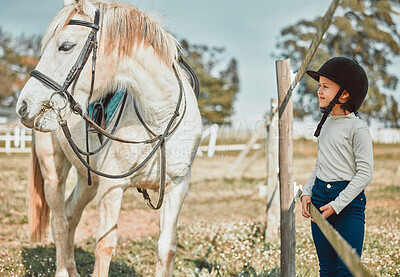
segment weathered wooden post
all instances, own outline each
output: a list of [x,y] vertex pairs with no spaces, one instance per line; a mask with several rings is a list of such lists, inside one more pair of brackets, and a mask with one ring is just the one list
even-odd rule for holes
[[293,107],[292,98],[288,94],[291,84],[290,59],[276,61],[276,66],[278,90],[279,118],[279,172],[280,194],[281,218],[281,276],[295,276],[295,224],[294,201],[293,176],[293,115]]
[[278,100],[275,98],[271,100],[271,115],[270,119],[268,132],[267,137],[267,170],[268,174],[267,181],[267,203],[266,207],[267,217],[267,224],[265,232],[265,242],[278,239],[279,227],[280,223],[279,190],[278,165],[279,136],[278,131]]

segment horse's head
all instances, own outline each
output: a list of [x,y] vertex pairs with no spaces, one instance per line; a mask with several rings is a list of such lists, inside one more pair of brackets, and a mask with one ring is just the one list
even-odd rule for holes
[[[124,87],[131,91],[142,93],[146,91],[156,91],[166,87],[165,79],[174,81],[172,65],[177,56],[177,41],[150,17],[133,6],[126,4],[104,2],[99,0],[64,0],[64,8],[59,11],[53,19],[44,36],[42,43],[42,56],[36,68],[31,74],[35,78],[31,78],[23,89],[17,103],[17,112],[21,118],[21,122],[28,127],[43,131],[53,131],[57,129],[57,114],[48,106],[64,106],[63,102],[59,93],[54,98],[54,92],[65,86],[66,81],[71,71],[79,60],[88,44],[91,32],[95,31],[98,39],[98,53],[94,87],[92,99],[99,98],[117,87]],[[75,87],[75,93],[74,97],[83,107],[91,91],[92,69],[92,61],[93,53],[89,53],[86,64],[83,68],[76,83],[71,82],[67,94]],[[96,20],[96,10],[100,12],[98,29],[93,27]],[[155,86],[156,76],[163,76]],[[163,74],[161,66],[165,69]]]
[[[92,3],[87,0],[64,0],[64,8],[59,11],[50,24],[46,32],[42,42],[42,55],[35,71],[43,73],[45,77],[53,80],[61,86],[64,84],[68,74],[73,67],[80,56],[83,49],[93,28],[76,24],[69,24],[71,20],[79,20],[87,22],[93,22],[96,13],[96,9]],[[39,78],[30,78],[21,92],[17,105],[16,110],[21,118],[21,122],[28,127],[43,131],[53,131],[57,129],[57,116],[53,109],[49,108],[53,106],[62,107],[65,103],[61,94],[54,94],[57,89],[45,82],[37,80]],[[83,69],[76,84],[76,91],[83,92],[90,90],[91,70],[91,63],[89,58],[88,63]],[[70,91],[73,85],[72,83],[68,90]],[[76,95],[78,98],[83,96]]]

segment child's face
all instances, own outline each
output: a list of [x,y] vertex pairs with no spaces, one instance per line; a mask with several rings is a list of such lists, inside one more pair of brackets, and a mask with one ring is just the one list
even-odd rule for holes
[[320,86],[317,92],[317,94],[319,98],[319,103],[321,108],[324,108],[328,106],[328,105],[333,99],[341,87],[336,83],[325,77],[321,76],[320,75],[319,82]]

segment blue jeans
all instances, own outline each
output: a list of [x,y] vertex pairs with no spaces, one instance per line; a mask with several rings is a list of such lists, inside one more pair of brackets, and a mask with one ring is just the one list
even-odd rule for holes
[[[337,215],[336,212],[326,219],[356,251],[361,258],[364,236],[365,222],[365,212],[366,198],[363,190],[356,198]],[[352,276],[352,275],[318,227],[316,223],[311,222],[312,233],[319,261],[320,271],[320,276]],[[311,201],[317,209],[334,200],[347,185],[349,181],[326,182],[316,178],[312,191],[312,196]]]

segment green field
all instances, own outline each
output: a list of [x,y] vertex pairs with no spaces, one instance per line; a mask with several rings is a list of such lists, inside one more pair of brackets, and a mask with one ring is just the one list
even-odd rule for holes
[[[280,276],[280,241],[264,242],[265,216],[265,200],[255,193],[256,188],[265,178],[266,160],[261,158],[248,169],[243,177],[235,179],[224,179],[223,174],[235,159],[235,155],[218,155],[214,158],[198,157],[193,166],[193,173],[191,189],[183,207],[179,221],[177,257],[175,263],[174,276]],[[53,244],[35,245],[29,243],[27,235],[27,209],[26,192],[29,155],[0,155],[0,276],[55,276],[55,249]],[[400,276],[400,145],[374,145],[375,168],[373,182],[367,187],[366,233],[362,261],[372,273],[378,276]],[[158,230],[158,213],[149,210],[136,190],[132,189],[125,193],[119,224],[119,241],[117,250],[111,265],[110,276],[154,276]],[[82,276],[90,276],[94,262],[95,234],[97,217],[96,202],[92,201],[84,214],[76,235],[76,259],[78,270]],[[300,203],[296,203],[296,276],[317,276],[318,270],[316,254],[311,237],[309,221],[300,216]],[[294,178],[297,184],[305,184],[314,165],[316,156],[316,144],[309,141],[296,141],[294,145]]]

